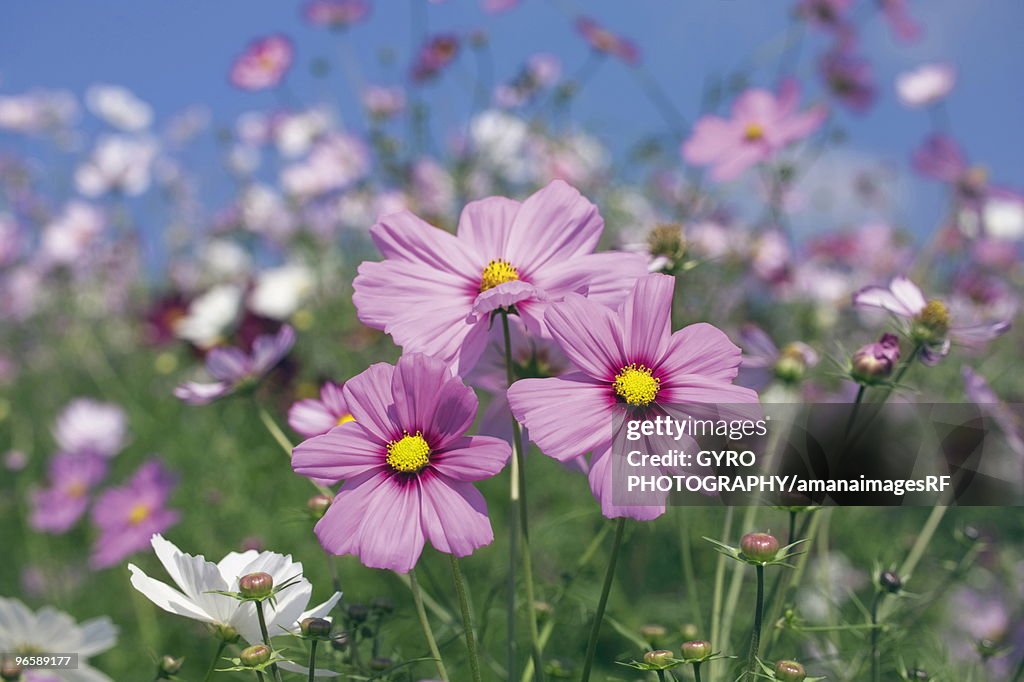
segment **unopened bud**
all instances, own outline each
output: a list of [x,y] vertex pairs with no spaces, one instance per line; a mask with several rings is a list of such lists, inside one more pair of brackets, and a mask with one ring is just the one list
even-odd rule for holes
[[698,626],[692,623],[688,623],[680,626],[679,630],[684,640],[696,640],[700,633]]
[[332,625],[331,621],[321,618],[306,618],[300,622],[300,630],[303,635],[318,639],[325,639],[329,637],[332,629]]
[[902,579],[893,571],[883,571],[879,576],[879,586],[885,591],[889,593],[898,593],[903,587]]
[[2,679],[6,682],[17,682],[21,680],[22,668],[12,659],[5,659],[0,666],[0,679]]
[[389,597],[375,597],[371,602],[370,605],[371,610],[375,611],[383,615],[387,615],[393,613],[395,606],[394,602]]
[[685,641],[681,646],[682,660],[689,662],[701,661],[711,655],[712,651],[711,644],[707,641],[701,640]]
[[240,654],[239,658],[242,664],[248,667],[255,667],[266,663],[270,660],[272,653],[271,649],[267,645],[259,644],[244,649]]
[[868,384],[876,383],[886,380],[891,376],[900,357],[899,339],[894,335],[888,333],[883,335],[878,342],[865,345],[855,352],[851,359],[851,377],[859,383]]
[[369,662],[369,669],[376,671],[382,671],[387,670],[394,665],[392,659],[385,657],[374,657]]
[[346,651],[348,648],[350,639],[347,632],[342,631],[334,635],[330,640],[331,648],[337,651]]
[[307,500],[307,508],[310,515],[314,520],[319,520],[325,515],[332,502],[331,496],[322,494],[317,494]]
[[184,658],[175,658],[166,654],[160,660],[158,666],[158,672],[161,677],[173,675],[177,674],[180,670],[183,664]]
[[240,636],[237,630],[233,626],[222,624],[216,626],[216,632],[220,639],[226,643],[232,643],[237,642]]
[[775,560],[780,546],[778,540],[772,535],[765,533],[750,533],[745,535],[741,538],[740,547],[745,558],[757,563],[764,563]]
[[239,580],[239,590],[243,597],[257,599],[266,599],[272,595],[274,582],[273,578],[270,574],[263,572],[258,572],[245,575]]
[[663,626],[656,624],[649,624],[641,627],[639,631],[640,635],[648,644],[655,645],[664,639],[667,635],[667,629]]
[[672,652],[667,650],[655,650],[653,651],[649,651],[644,654],[644,662],[650,665],[657,666],[667,666],[671,664],[673,660]]
[[348,607],[348,617],[355,623],[363,623],[368,617],[368,609],[365,605],[359,604],[353,604]]
[[685,255],[686,243],[682,226],[678,224],[671,223],[656,226],[647,234],[647,244],[650,255],[656,257],[663,257],[674,263]]
[[775,678],[780,682],[803,682],[807,676],[804,667],[798,662],[787,660],[777,661],[775,668]]

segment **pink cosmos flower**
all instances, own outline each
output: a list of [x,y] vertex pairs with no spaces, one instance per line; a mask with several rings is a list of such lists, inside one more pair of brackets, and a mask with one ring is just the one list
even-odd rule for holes
[[388,118],[402,111],[406,105],[406,97],[402,88],[397,86],[385,86],[373,85],[364,89],[361,95],[362,104],[370,114],[377,118]]
[[514,8],[520,4],[521,0],[481,0],[481,6],[484,11],[492,14],[504,12]]
[[362,263],[354,283],[354,300],[361,322],[389,333],[405,352],[423,352],[457,364],[463,376],[476,362],[485,346],[491,310],[513,306],[531,333],[545,335],[544,309],[571,292],[583,292],[600,303],[617,304],[639,276],[646,274],[646,260],[642,254],[593,253],[604,226],[597,208],[566,183],[556,180],[521,203],[500,196],[469,203],[462,212],[456,237],[430,225],[407,211],[385,217],[371,229],[371,236],[387,260]]
[[36,530],[49,533],[63,533],[70,529],[84,514],[89,503],[91,490],[102,481],[107,471],[106,459],[94,454],[79,454],[59,453],[49,462],[49,487],[32,492],[31,500],[31,512],[29,523]]
[[871,64],[865,59],[847,50],[835,50],[825,54],[818,65],[829,89],[837,99],[854,112],[862,113],[868,110],[874,102],[876,93]]
[[485,501],[471,482],[497,475],[512,454],[509,444],[493,437],[464,435],[477,414],[476,396],[442,361],[420,354],[403,355],[394,366],[378,362],[346,383],[342,393],[356,420],[337,426],[326,434],[305,441],[293,450],[293,470],[304,476],[345,481],[325,516],[314,527],[322,546],[332,555],[355,554],[364,565],[406,573],[415,566],[427,539],[439,551],[463,557],[494,540]]
[[766,332],[758,326],[749,323],[740,328],[740,342],[744,352],[736,380],[737,384],[759,391],[763,389],[776,379],[788,383],[800,382],[808,370],[818,365],[819,355],[815,350],[803,342],[792,342],[780,349]]
[[909,107],[926,107],[942,100],[950,93],[955,84],[956,78],[956,72],[950,65],[940,64],[926,64],[898,76],[895,84],[898,97],[903,104]]
[[629,65],[636,65],[640,60],[640,53],[635,43],[628,39],[613,33],[589,17],[579,17],[576,22],[576,28],[593,50],[598,53],[610,55],[618,58]]
[[335,29],[346,28],[366,18],[370,11],[370,4],[365,0],[312,0],[304,6],[303,13],[305,18],[310,24]]
[[909,323],[908,333],[913,343],[920,347],[920,359],[927,365],[937,364],[949,351],[952,339],[966,346],[979,346],[1005,333],[1011,327],[1008,320],[967,324],[955,320],[947,304],[938,299],[927,300],[919,287],[906,277],[899,276],[892,279],[888,287],[870,286],[862,289],[853,295],[853,306],[882,309]]
[[322,386],[319,399],[304,399],[293,404],[288,413],[288,422],[292,429],[306,438],[310,438],[326,433],[336,426],[354,420],[345,400],[342,386],[328,381]]
[[231,69],[229,78],[233,86],[250,91],[261,90],[277,86],[282,80],[292,64],[294,53],[294,49],[290,39],[280,33],[255,40],[248,45],[245,50],[236,60]]
[[130,555],[147,548],[153,535],[164,532],[180,519],[179,511],[166,509],[167,501],[176,484],[176,478],[167,471],[158,459],[152,459],[141,465],[126,485],[106,490],[97,498],[90,517],[99,530],[99,536],[94,545],[89,565],[95,569],[107,568],[118,563]]
[[967,398],[981,408],[984,414],[995,422],[1003,433],[1008,445],[1024,464],[1024,428],[1017,413],[1001,400],[984,377],[969,367],[965,365],[961,371]]
[[444,34],[431,37],[421,48],[413,64],[411,72],[413,80],[420,82],[434,78],[449,64],[457,57],[460,45],[459,37],[452,34]]
[[239,348],[215,348],[206,356],[206,371],[215,381],[211,383],[185,382],[174,389],[174,396],[191,405],[204,405],[229,395],[239,389],[259,381],[285,357],[295,341],[295,333],[291,326],[285,325],[274,335],[259,335],[252,344],[252,353],[247,353]]
[[[672,333],[670,327],[674,277],[655,274],[641,278],[617,312],[575,294],[550,307],[546,317],[553,335],[578,370],[560,377],[518,380],[508,391],[508,400],[515,417],[529,429],[530,437],[544,453],[563,462],[591,452],[589,477],[591,489],[606,516],[650,520],[665,513],[664,495],[659,504],[618,504],[615,500],[613,481],[622,476],[622,463],[612,454],[613,420],[628,411],[631,419],[653,417],[671,410],[703,417],[737,405],[758,403],[755,391],[732,384],[741,361],[740,351],[721,330],[702,322]],[[687,449],[696,443],[671,446]]]
[[912,42],[918,40],[923,34],[923,28],[909,15],[908,0],[880,0],[883,16],[889,24],[895,36],[903,42]]
[[737,177],[753,165],[770,159],[782,148],[811,134],[822,124],[827,113],[826,108],[820,105],[798,112],[800,92],[795,80],[785,82],[777,94],[761,89],[748,89],[735,101],[729,120],[711,114],[698,120],[691,135],[684,143],[682,149],[683,158],[690,164],[711,167],[711,177],[718,181],[727,181]]

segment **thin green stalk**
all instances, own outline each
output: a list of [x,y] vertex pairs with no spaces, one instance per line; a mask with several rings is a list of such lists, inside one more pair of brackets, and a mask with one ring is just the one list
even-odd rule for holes
[[611,553],[605,575],[601,594],[589,637],[582,675],[581,682],[588,682],[589,680],[605,610],[614,576],[616,564],[624,533],[625,525],[625,518],[621,517],[616,520],[616,530]]
[[[262,637],[265,645],[273,651],[273,649],[266,624],[262,601],[254,601]],[[271,671],[276,682],[282,682],[281,674],[276,664],[271,664]]]
[[664,670],[658,670],[656,671],[659,681],[660,682],[666,682],[666,678]]
[[254,670],[255,674],[259,682],[265,682],[265,678],[261,671],[257,670]]
[[[719,646],[724,647],[731,646],[732,638],[732,629],[736,615],[741,611],[738,605],[747,571],[746,563],[737,562],[733,563],[733,573],[723,611],[722,629]],[[754,527],[760,507],[747,507],[741,522],[741,528],[750,528]]]
[[[262,405],[257,404],[257,408],[260,419],[269,433],[290,460],[292,455],[293,445],[277,423]],[[330,489],[323,485],[310,481],[317,489],[320,493],[333,498],[333,493]]]
[[702,682],[701,677],[700,669],[702,663],[698,662],[693,664],[694,678],[696,682]]
[[448,682],[448,675],[426,614],[418,581],[415,572],[415,568],[409,572],[410,586],[417,615],[431,654],[435,662],[440,679],[444,682]]
[[[513,437],[513,476],[518,476],[518,498],[516,502],[519,514],[519,526],[522,536],[522,561],[524,585],[526,591],[527,613],[535,678],[540,682],[544,681],[544,669],[537,622],[536,605],[529,535],[527,492],[525,475],[524,450],[521,427],[513,414],[512,419]],[[506,380],[510,388],[514,380],[511,350],[510,330],[507,311],[501,311],[504,346],[504,357],[506,368]],[[509,667],[509,675],[513,674],[514,668]]]
[[852,428],[855,423],[858,412],[863,400],[866,390],[866,384],[860,384],[848,419],[846,425],[844,433],[844,439],[849,438]]
[[[714,582],[711,621],[711,641],[715,644],[721,642],[720,634],[722,600],[724,585],[724,578],[726,567],[726,555],[719,553],[717,560]],[[734,511],[734,507],[728,507],[726,513],[721,536],[723,542],[728,542],[731,532]]]
[[219,642],[217,650],[206,673],[201,682],[208,682],[223,652],[227,645],[227,644],[223,639]]
[[309,661],[308,678],[308,682],[315,682],[315,674],[316,652],[318,640],[314,638],[311,642]]
[[871,623],[872,627],[871,634],[871,678],[873,682],[880,682],[880,653],[878,647],[879,630],[878,627],[878,610],[882,599],[883,593],[878,591],[873,600],[871,610]]
[[701,608],[699,596],[699,589],[694,566],[692,546],[689,523],[682,518],[684,512],[682,508],[676,510],[680,525],[680,538],[683,575],[686,592],[686,600],[690,604],[692,620],[694,624],[699,626],[703,612]]
[[881,413],[884,405],[894,390],[894,387],[898,385],[909,369],[914,363],[923,348],[921,344],[917,344],[903,363],[899,368],[877,402],[874,410],[855,433],[852,438],[846,438],[847,444],[855,443],[865,432],[876,416]]
[[757,663],[762,625],[764,600],[764,566],[760,564],[755,565],[756,571],[757,589],[754,616],[754,622],[751,634],[751,639],[746,670],[746,677],[753,677]]
[[457,558],[454,554],[449,554],[451,569],[454,583],[460,606],[472,678],[476,682],[482,682],[477,646],[467,592]]

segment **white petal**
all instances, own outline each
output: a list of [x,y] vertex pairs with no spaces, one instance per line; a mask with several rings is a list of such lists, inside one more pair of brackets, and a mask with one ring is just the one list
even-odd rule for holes
[[[286,671],[308,675],[308,666],[301,666],[290,661],[284,661],[278,664],[281,669]],[[317,678],[329,678],[338,677],[340,673],[330,671],[319,668],[314,668],[314,676]]]
[[111,648],[117,643],[118,629],[109,618],[104,616],[86,621],[80,625],[81,642],[75,650],[83,657],[94,656]]
[[146,575],[143,571],[132,564],[128,564],[128,568],[131,573],[130,582],[134,587],[156,605],[164,610],[174,614],[205,622],[212,623],[216,622],[215,618],[208,614],[191,599],[169,586]]
[[246,575],[243,571],[247,565],[254,561],[258,554],[255,550],[249,550],[243,553],[232,552],[225,556],[217,565],[220,572],[225,581],[229,585],[234,585],[242,575]]
[[340,599],[343,594],[339,592],[335,592],[331,598],[317,606],[302,613],[297,620],[300,623],[307,618],[325,618]]

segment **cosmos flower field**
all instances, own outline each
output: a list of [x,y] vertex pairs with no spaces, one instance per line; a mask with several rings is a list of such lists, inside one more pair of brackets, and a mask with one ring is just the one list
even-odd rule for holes
[[[289,27],[240,38],[222,63],[208,64],[243,111],[204,102],[173,111],[96,72],[86,88],[0,86],[0,679],[29,682],[265,680],[666,681],[1024,681],[1024,387],[1018,314],[1023,284],[1024,192],[967,144],[1004,134],[962,126],[987,105],[964,94],[981,75],[945,58],[892,60],[939,30],[918,0],[789,0],[756,10],[784,31],[764,34],[735,73],[706,72],[699,83],[660,78],[647,59],[667,46],[617,26],[616,11],[545,0],[310,0],[273,9]],[[821,457],[895,476],[885,429],[917,413],[966,415],[939,445],[909,444],[958,483],[943,495],[876,497],[794,492],[734,498],[734,465],[700,464],[712,489],[625,491],[623,438],[662,453],[666,444],[642,427],[728,415],[730,448],[744,419],[764,430],[768,462],[789,452],[766,424],[801,411],[838,420]],[[593,123],[606,72],[628,81],[655,123],[628,132]],[[495,47],[517,15],[544,5],[559,18],[557,44],[523,41],[514,56]],[[915,120],[911,153],[898,155],[858,138],[863,125],[884,126]],[[413,27],[410,45],[384,31],[374,51],[352,49],[378,20]],[[720,441],[689,433],[668,446],[717,454]],[[653,481],[676,481],[689,459],[645,466]],[[955,454],[978,432],[992,445],[984,462]],[[313,33],[335,48],[323,54],[301,38]],[[472,106],[452,110],[452,88]]]

